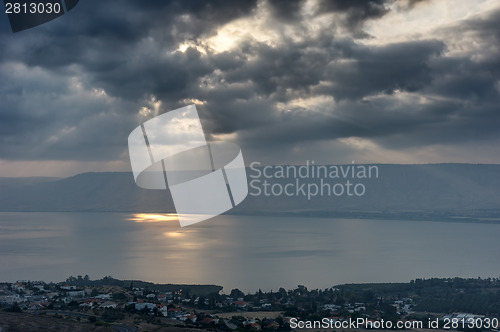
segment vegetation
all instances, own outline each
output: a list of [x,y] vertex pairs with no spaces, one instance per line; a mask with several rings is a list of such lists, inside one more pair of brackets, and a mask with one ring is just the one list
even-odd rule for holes
[[142,288],[147,288],[151,290],[162,292],[177,292],[181,290],[197,296],[205,296],[210,294],[217,293],[223,289],[223,287],[215,285],[195,285],[173,284],[157,284],[136,280],[122,280],[116,279],[110,276],[107,276],[101,279],[95,280],[91,280],[87,274],[83,277],[79,275],[78,277],[71,276],[66,279],[66,284],[82,287],[86,286],[90,287],[105,286],[116,286],[124,288],[129,288],[133,287]]
[[[20,299],[20,303],[3,302],[3,314],[30,315],[34,312],[55,318],[104,328],[114,324],[142,327],[153,325],[224,330],[248,330],[254,329],[286,331],[290,329],[288,318],[293,317],[306,321],[319,321],[323,318],[332,318],[343,320],[362,318],[390,321],[403,320],[418,320],[426,322],[431,318],[453,317],[459,311],[473,316],[500,317],[500,278],[476,279],[449,278],[445,279],[417,279],[407,283],[349,284],[323,289],[309,289],[302,285],[290,290],[281,289],[267,292],[260,290],[253,293],[246,293],[238,289],[233,289],[227,294],[220,292],[221,287],[209,285],[160,285],[139,281],[123,281],[108,277],[98,280],[79,276],[67,278],[66,283],[48,284],[42,282],[4,283],[0,287],[4,299]],[[162,291],[167,288],[174,291]]]

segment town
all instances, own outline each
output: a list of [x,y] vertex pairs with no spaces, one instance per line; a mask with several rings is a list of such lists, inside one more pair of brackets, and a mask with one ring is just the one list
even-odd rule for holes
[[313,322],[329,322],[331,328],[350,328],[342,322],[365,321],[365,328],[376,328],[380,322],[391,322],[389,329],[414,329],[429,328],[428,322],[437,322],[432,328],[483,331],[498,331],[500,314],[500,279],[463,279],[459,278],[441,279],[417,279],[407,283],[369,284],[350,284],[336,286],[322,290],[310,290],[301,285],[291,290],[280,289],[267,292],[260,291],[250,294],[234,289],[227,293],[222,292],[222,287],[213,285],[186,285],[156,284],[139,281],[124,281],[108,277],[98,280],[92,280],[87,276],[69,277],[65,282],[57,283],[23,280],[12,283],[0,283],[0,329],[16,331],[16,323],[27,324],[21,331],[30,331],[30,322],[53,324],[57,321],[87,330],[112,331],[168,331],[184,329],[237,330],[264,330],[285,331],[294,328],[314,328]]

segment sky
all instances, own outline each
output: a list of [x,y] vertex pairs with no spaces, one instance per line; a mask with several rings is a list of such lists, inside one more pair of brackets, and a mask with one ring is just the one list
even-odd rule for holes
[[127,137],[134,128],[157,115],[195,103],[208,139],[230,141],[241,146],[246,164],[256,161],[266,164],[304,164],[307,160],[331,164],[352,163],[500,163],[500,2],[491,0],[382,0],[360,1],[338,0],[175,1],[131,0],[109,1],[86,0],[81,2],[72,11],[50,22],[22,32],[12,33],[6,14],[0,16],[0,176],[69,176],[83,172],[130,171]]

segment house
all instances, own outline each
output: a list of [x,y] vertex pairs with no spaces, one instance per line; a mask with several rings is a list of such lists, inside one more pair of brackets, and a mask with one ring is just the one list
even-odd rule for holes
[[204,317],[201,322],[203,324],[208,325],[212,323],[216,323],[215,322],[214,318],[210,317]]
[[16,291],[24,291],[25,289],[25,285],[23,283],[19,282],[12,284],[12,289]]
[[167,294],[160,294],[159,296],[158,294],[157,300],[160,302],[167,302]]
[[174,302],[172,301],[173,295],[172,297],[172,292],[166,292],[157,296],[157,298],[159,302],[166,302],[170,303]]
[[168,315],[168,307],[165,305],[161,307],[160,306],[159,310],[161,314],[165,317],[169,316]]
[[251,323],[250,326],[251,328],[257,330],[261,330],[261,328],[260,324],[256,323]]
[[266,325],[265,326],[266,329],[271,329],[275,330],[279,328],[279,323],[275,321],[273,321],[271,322]]
[[135,309],[137,310],[141,310],[145,309],[154,310],[152,309],[156,308],[156,304],[152,303],[145,302],[141,303],[136,303],[135,305]]
[[93,299],[89,299],[85,300],[85,304],[86,303],[90,304],[90,306],[96,305],[101,303],[104,302],[100,299],[94,298]]
[[40,305],[42,304],[37,302],[35,303],[34,303],[30,305],[29,304],[28,310],[39,310],[44,309],[44,306]]
[[226,319],[225,318],[224,322],[227,328],[229,328],[231,330],[235,330],[237,329],[237,325],[236,325],[232,323],[231,322],[230,320]]
[[100,299],[104,300],[108,300],[111,299],[111,294],[98,294],[98,295],[94,297]]
[[243,309],[247,307],[248,305],[248,303],[244,301],[238,301],[240,300],[236,301],[235,300],[234,305],[238,308]]
[[32,286],[34,287],[32,288],[35,288],[39,290],[40,291],[44,291],[45,289],[44,290],[44,285],[40,284],[36,284]]
[[27,301],[25,297],[20,297],[19,294],[14,294],[10,295],[3,296],[0,298],[0,302],[8,304],[18,303]]
[[323,306],[323,310],[326,311],[335,311],[341,308],[340,307],[340,306],[333,304],[324,304]]
[[99,306],[102,308],[109,309],[109,308],[114,309],[116,308],[117,304],[113,302],[109,301],[107,301],[103,303]]
[[254,321],[250,322],[248,322],[244,323],[245,328],[250,328],[256,330],[261,330],[261,328],[260,324]]
[[53,297],[59,296],[59,293],[57,292],[49,292],[45,294],[46,297],[50,299],[55,298]]
[[76,290],[77,288],[76,286],[70,285],[64,285],[60,287],[62,291],[63,290]]
[[180,308],[169,308],[168,311],[168,316],[171,317],[175,318],[180,317],[183,313],[182,309]]
[[85,292],[83,291],[69,291],[68,294],[69,297],[76,298],[80,298],[85,296]]
[[197,316],[191,313],[187,314],[184,314],[178,317],[177,318],[177,319],[182,321],[191,320],[191,322],[195,323],[197,320]]
[[86,298],[85,303],[92,304],[90,305],[94,304],[98,304],[102,302],[102,300],[101,299],[97,299],[91,298],[93,299],[87,299]]

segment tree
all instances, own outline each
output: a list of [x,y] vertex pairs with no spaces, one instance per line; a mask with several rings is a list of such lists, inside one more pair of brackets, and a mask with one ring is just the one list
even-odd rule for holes
[[17,302],[15,302],[10,308],[4,309],[5,311],[10,312],[22,312],[22,310],[19,306]]
[[77,301],[73,300],[72,301],[68,303],[68,307],[77,307],[79,304]]
[[242,298],[244,297],[244,293],[240,290],[236,288],[236,289],[231,290],[230,297],[234,299]]
[[375,295],[373,291],[371,290],[365,290],[363,293],[363,300],[370,303],[374,301],[375,299]]
[[114,293],[112,294],[112,298],[115,300],[127,300],[127,295],[122,292],[118,293]]

